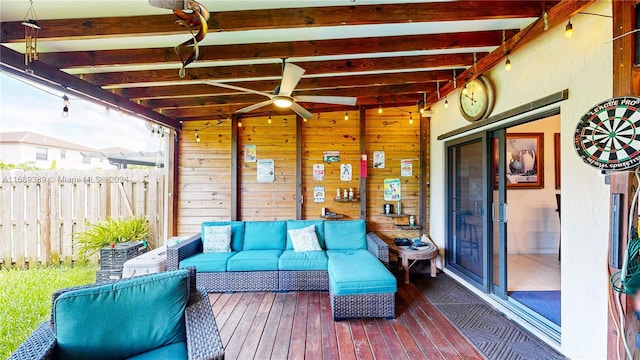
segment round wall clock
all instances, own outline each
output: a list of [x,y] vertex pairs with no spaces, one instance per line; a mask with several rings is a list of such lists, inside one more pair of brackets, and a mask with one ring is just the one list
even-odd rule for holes
[[464,118],[473,122],[480,120],[488,116],[492,112],[494,101],[494,90],[488,78],[484,76],[479,77],[466,83],[459,93],[459,109]]
[[585,163],[602,170],[625,170],[640,165],[640,140],[639,136],[640,126],[640,112],[638,108],[640,104],[640,98],[632,97],[620,97],[610,99],[600,103],[590,109],[580,120],[575,131],[574,146],[578,154]]

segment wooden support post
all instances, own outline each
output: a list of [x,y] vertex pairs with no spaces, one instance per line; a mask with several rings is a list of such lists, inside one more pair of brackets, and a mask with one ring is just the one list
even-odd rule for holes
[[238,184],[238,115],[232,115],[231,134],[231,198],[230,221],[238,221],[238,205],[239,201]]
[[429,222],[427,218],[427,215],[430,204],[430,198],[428,189],[430,176],[429,167],[430,129],[430,118],[420,116],[420,168],[419,181],[420,185],[419,206],[419,219],[418,223],[422,228],[422,234],[429,234]]
[[166,237],[176,236],[178,227],[177,224],[178,216],[179,178],[179,170],[178,166],[179,160],[179,135],[176,129],[170,129],[169,136],[170,139],[168,149],[167,179],[168,205],[166,218],[168,222]]
[[[613,96],[640,96],[640,71],[634,66],[635,50],[635,35],[626,35],[635,29],[635,8],[638,1],[615,1],[612,3],[613,9],[613,38],[621,37],[613,41]],[[634,312],[633,300],[630,296],[622,295],[620,300],[622,305],[624,315],[624,329],[619,329],[620,321],[616,304],[618,295],[610,288],[608,296],[614,311],[614,317],[610,312],[608,318],[607,353],[607,359],[618,359],[618,353],[622,358],[627,358],[625,350],[620,336],[626,336],[633,358],[637,358],[637,350],[635,344],[635,337],[639,329],[639,323]],[[611,175],[610,194],[622,194],[624,206],[620,209],[622,220],[620,244],[624,256],[629,241],[627,232],[629,215],[632,203],[633,194],[639,185],[633,173],[627,172],[618,172]],[[610,273],[618,270],[607,265]],[[633,214],[634,222],[637,214]]]
[[[360,156],[367,154],[366,143],[366,109],[360,106],[359,111],[359,146]],[[367,178],[362,176],[362,173],[360,176],[359,186],[360,200],[359,204],[360,208],[360,219],[367,220]]]
[[303,200],[302,181],[302,131],[303,121],[302,116],[296,115],[296,196],[295,194],[296,202],[296,219],[301,220],[303,217],[303,207],[302,209],[304,198]]

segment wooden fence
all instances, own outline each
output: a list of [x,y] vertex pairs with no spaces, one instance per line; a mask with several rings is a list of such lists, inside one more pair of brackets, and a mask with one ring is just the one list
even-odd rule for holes
[[108,218],[127,218],[133,216],[143,216],[151,223],[151,241],[159,245],[163,243],[165,178],[163,169],[137,170],[92,170],[0,171],[0,262],[4,268],[13,266],[24,267],[27,263],[30,267],[40,263],[47,264],[73,261],[77,251],[73,233],[84,231],[86,226]]

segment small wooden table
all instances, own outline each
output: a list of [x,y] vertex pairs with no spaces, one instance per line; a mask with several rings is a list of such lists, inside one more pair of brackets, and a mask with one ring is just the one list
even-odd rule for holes
[[[436,265],[436,258],[438,254],[437,249],[433,244],[427,244],[427,245],[420,247],[416,250],[409,249],[409,246],[400,246],[390,245],[389,247],[391,252],[396,254],[401,261],[399,269],[404,270],[404,283],[409,285],[409,268],[415,264],[417,260],[430,260],[431,264],[430,270],[431,274],[431,277],[436,277],[437,272]],[[414,260],[410,265],[409,260]]]

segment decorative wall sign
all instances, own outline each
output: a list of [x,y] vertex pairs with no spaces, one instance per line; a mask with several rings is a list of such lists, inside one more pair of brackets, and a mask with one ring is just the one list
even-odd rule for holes
[[313,167],[313,180],[316,181],[324,181],[324,164],[314,164]]
[[604,101],[591,108],[580,120],[574,134],[574,148],[585,163],[601,170],[625,170],[640,165],[640,140],[636,129],[640,126],[640,112],[638,108],[640,104],[640,98],[634,97],[619,97]]
[[325,187],[323,186],[314,186],[314,203],[324,203],[325,201]]
[[340,152],[338,151],[324,151],[323,154],[323,161],[327,163],[335,163],[340,162]]
[[401,200],[401,180],[397,178],[390,179],[384,179],[384,201],[397,201]]
[[244,146],[244,161],[247,163],[252,162],[256,162],[257,154],[257,150],[256,145],[255,145],[248,144]]
[[350,164],[341,164],[340,167],[340,177],[341,181],[351,181],[353,172],[352,171],[352,165]]
[[373,168],[379,169],[384,168],[385,168],[385,155],[384,151],[374,151],[373,154]]
[[275,182],[275,178],[274,159],[261,159],[257,161],[257,181],[262,183],[271,182]]
[[412,159],[402,159],[401,162],[401,176],[404,177],[411,177],[412,175]]

